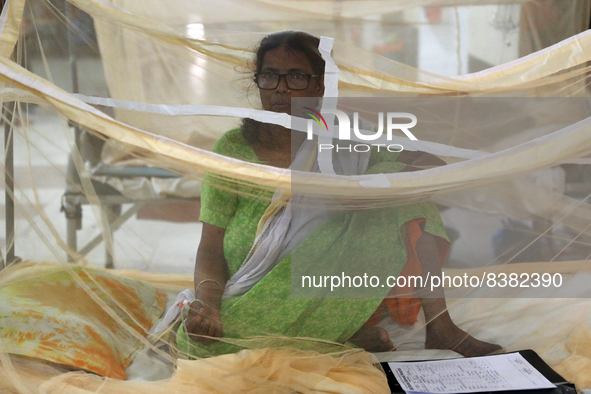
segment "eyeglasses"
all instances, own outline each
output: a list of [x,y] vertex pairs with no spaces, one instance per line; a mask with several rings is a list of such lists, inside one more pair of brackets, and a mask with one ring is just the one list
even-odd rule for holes
[[304,90],[308,88],[310,79],[319,77],[322,75],[312,75],[304,73],[297,73],[299,72],[283,74],[269,72],[267,73],[259,73],[255,74],[255,81],[259,89],[268,90],[272,90],[277,88],[282,77],[284,77],[286,82],[287,88],[291,90]]

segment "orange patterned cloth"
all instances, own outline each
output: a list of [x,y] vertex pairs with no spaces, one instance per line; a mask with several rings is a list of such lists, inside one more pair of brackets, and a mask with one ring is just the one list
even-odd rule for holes
[[0,275],[0,340],[8,353],[35,358],[82,369],[108,377],[122,379],[126,378],[125,370],[135,355],[144,346],[138,336],[144,336],[165,309],[166,294],[157,292],[150,284],[132,279],[118,277],[103,271],[77,267],[63,267],[55,265],[25,265],[21,268],[12,266]]
[[[407,297],[402,297],[385,298],[378,308],[365,324],[367,326],[373,326],[379,323],[383,316],[384,308],[386,308],[392,318],[402,325],[412,325],[417,322],[417,317],[421,308],[421,304],[419,298]],[[423,219],[414,219],[405,223],[406,233],[405,241],[406,245],[407,260],[399,276],[417,276],[422,274],[422,268],[416,250],[416,244],[422,233],[421,226],[426,221]],[[450,243],[446,240],[436,236],[438,250],[441,263],[442,265],[450,248]],[[395,287],[396,294],[407,294],[413,291],[413,287]]]

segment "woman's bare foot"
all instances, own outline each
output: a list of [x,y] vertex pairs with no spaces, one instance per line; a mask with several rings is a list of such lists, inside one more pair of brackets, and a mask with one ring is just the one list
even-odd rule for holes
[[353,335],[349,340],[351,342],[369,352],[386,352],[396,350],[385,329],[378,327],[368,327],[364,326]]
[[432,322],[427,325],[427,335],[425,345],[425,349],[447,349],[452,350],[466,357],[486,355],[501,351],[502,347],[498,345],[478,340],[459,328],[451,320],[448,322]]

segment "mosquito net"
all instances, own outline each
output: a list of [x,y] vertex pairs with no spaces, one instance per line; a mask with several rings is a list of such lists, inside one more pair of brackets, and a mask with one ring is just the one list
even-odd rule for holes
[[4,2],[0,22],[0,73],[5,143],[3,151],[5,234],[0,275],[0,388],[8,393],[52,392],[389,392],[384,373],[374,365],[379,361],[440,358],[532,349],[580,389],[591,388],[591,308],[588,271],[591,254],[591,112],[587,77],[591,53],[589,0],[469,1],[418,0],[332,1],[233,1],[13,0]]

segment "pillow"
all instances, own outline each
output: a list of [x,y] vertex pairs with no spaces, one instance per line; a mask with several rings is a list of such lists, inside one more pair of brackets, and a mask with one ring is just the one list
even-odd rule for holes
[[0,339],[8,353],[40,359],[90,371],[106,377],[122,379],[127,377],[125,370],[143,345],[139,336],[144,336],[165,309],[166,294],[157,292],[153,286],[141,281],[116,276],[104,271],[79,267],[41,264],[33,265],[20,263],[17,267],[12,266],[0,274]]

